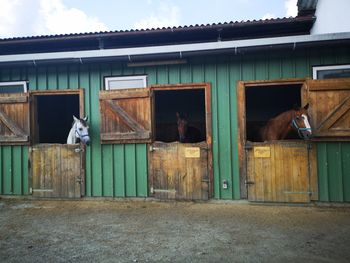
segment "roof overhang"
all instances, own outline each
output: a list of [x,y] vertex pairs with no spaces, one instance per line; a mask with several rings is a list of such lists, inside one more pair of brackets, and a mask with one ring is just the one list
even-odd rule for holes
[[291,36],[268,38],[240,40],[211,42],[203,43],[184,44],[156,46],[128,48],[89,50],[61,52],[40,53],[9,55],[0,55],[0,65],[17,64],[24,64],[37,65],[41,63],[49,63],[70,62],[83,63],[101,60],[108,61],[118,60],[129,61],[138,61],[148,59],[166,59],[183,58],[196,55],[208,53],[221,54],[227,52],[235,54],[241,54],[250,50],[265,49],[274,49],[281,48],[296,49],[300,47],[321,45],[339,43],[350,43],[350,32],[340,33],[316,35],[307,35]]

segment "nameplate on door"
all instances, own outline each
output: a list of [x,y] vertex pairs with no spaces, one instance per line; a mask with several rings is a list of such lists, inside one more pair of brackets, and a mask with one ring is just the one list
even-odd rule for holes
[[185,158],[200,158],[200,148],[198,147],[186,147],[185,150]]
[[254,147],[254,158],[270,158],[271,154],[270,151],[270,147],[262,147],[258,146],[260,147]]

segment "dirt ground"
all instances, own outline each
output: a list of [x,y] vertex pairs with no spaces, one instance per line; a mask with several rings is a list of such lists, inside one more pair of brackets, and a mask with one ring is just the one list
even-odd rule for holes
[[114,201],[108,200],[90,201],[46,201],[11,199],[0,199],[0,262],[284,262],[350,262],[350,207],[317,207],[256,205],[232,202],[225,203],[219,202],[200,203],[180,202],[132,201]]

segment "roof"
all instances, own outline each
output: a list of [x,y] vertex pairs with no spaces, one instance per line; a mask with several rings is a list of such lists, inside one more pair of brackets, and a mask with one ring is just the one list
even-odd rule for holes
[[261,38],[298,35],[309,34],[311,28],[315,20],[314,15],[308,15],[288,18],[283,18],[260,20],[228,22],[223,23],[162,28],[153,29],[98,32],[59,35],[41,36],[0,39],[0,55],[54,52],[105,49],[155,46],[181,44],[224,41],[232,40]]

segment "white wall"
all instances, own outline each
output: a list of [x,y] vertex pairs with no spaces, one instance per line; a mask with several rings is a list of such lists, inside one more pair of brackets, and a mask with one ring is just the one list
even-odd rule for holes
[[318,2],[315,14],[317,18],[315,23],[311,31],[311,34],[319,34],[341,32],[350,32],[350,0],[318,0]]

